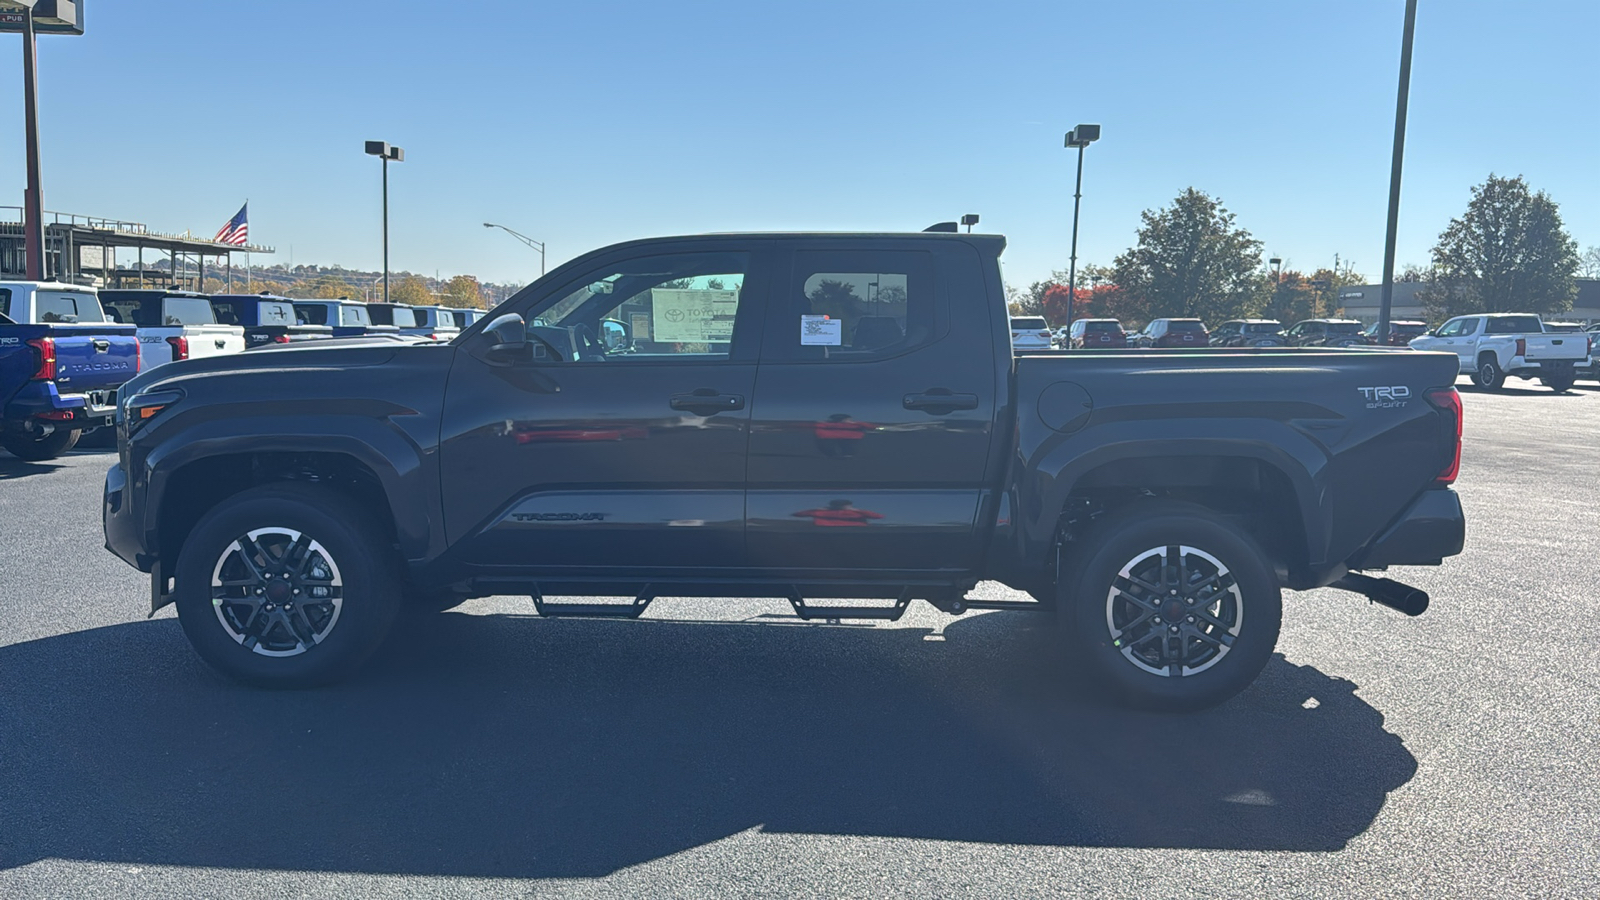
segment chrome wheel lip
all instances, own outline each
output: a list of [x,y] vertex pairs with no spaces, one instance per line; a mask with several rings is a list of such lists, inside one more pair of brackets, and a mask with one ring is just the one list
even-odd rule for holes
[[[308,651],[325,640],[337,624],[342,611],[343,591],[342,573],[333,557],[321,543],[296,529],[279,526],[266,526],[248,531],[245,535],[232,541],[219,555],[212,572],[211,587],[213,609],[222,628],[235,643],[245,646],[255,654],[277,658],[297,656]],[[229,621],[226,608],[231,605],[251,604],[250,598],[224,598],[217,595],[231,586],[223,584],[223,569],[231,559],[245,557],[244,541],[248,541],[258,549],[263,536],[287,537],[290,550],[305,540],[300,568],[304,570],[314,555],[326,565],[330,578],[313,580],[313,586],[331,588],[329,597],[312,605],[331,606],[331,613],[321,628],[311,628],[302,610],[301,619],[308,624],[309,639],[291,628],[296,638],[296,646],[275,650],[259,643],[260,635],[242,632]],[[298,586],[304,583],[304,571],[296,578],[284,572],[283,577]],[[251,579],[265,590],[268,582],[264,579]],[[245,562],[246,568],[255,571],[255,567]],[[280,613],[277,618],[283,618],[287,613]]]
[[[1178,543],[1149,548],[1124,563],[1106,594],[1105,621],[1112,644],[1128,662],[1144,672],[1161,677],[1188,677],[1211,669],[1227,656],[1241,632],[1245,617],[1245,603],[1236,577],[1219,558],[1198,548]],[[1122,582],[1133,584],[1149,583],[1134,575],[1152,557],[1161,557],[1163,567],[1174,564],[1168,558],[1176,548],[1180,572],[1189,572],[1182,560],[1194,558],[1211,570],[1200,582],[1198,590],[1192,581],[1188,584],[1160,582],[1160,591],[1143,590],[1148,594],[1161,594],[1142,598],[1118,585]],[[1204,641],[1214,653],[1196,664],[1169,662],[1157,668],[1134,652],[1156,633],[1163,642],[1163,656],[1173,628],[1177,639],[1185,647],[1192,640]],[[1163,621],[1160,617],[1160,606],[1175,599],[1184,602],[1183,611],[1196,621]],[[1117,612],[1126,604],[1148,612],[1123,626],[1117,624]],[[1149,624],[1139,636],[1130,636],[1134,626]],[[1204,593],[1208,581],[1218,585],[1211,593]]]

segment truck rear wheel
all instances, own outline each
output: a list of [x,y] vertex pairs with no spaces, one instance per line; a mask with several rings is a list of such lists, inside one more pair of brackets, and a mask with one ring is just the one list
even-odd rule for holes
[[1503,387],[1506,377],[1505,373],[1499,366],[1494,357],[1486,355],[1478,361],[1478,367],[1475,371],[1473,377],[1475,385],[1484,390],[1498,391]]
[[57,428],[45,437],[38,437],[25,433],[7,433],[0,440],[0,444],[15,457],[28,461],[43,461],[57,457],[71,450],[77,443],[79,431],[62,428]]
[[1135,504],[1111,516],[1064,560],[1058,582],[1057,614],[1072,653],[1093,678],[1136,706],[1173,711],[1191,711],[1210,707],[1237,694],[1260,674],[1275,648],[1282,616],[1281,592],[1273,570],[1256,542],[1203,506],[1179,502],[1153,501]]
[[182,546],[176,573],[176,606],[183,629],[198,654],[214,668],[238,680],[261,687],[298,688],[328,684],[348,676],[376,650],[392,626],[402,599],[391,541],[361,508],[345,496],[306,484],[287,482],[254,488],[231,497],[203,516]]

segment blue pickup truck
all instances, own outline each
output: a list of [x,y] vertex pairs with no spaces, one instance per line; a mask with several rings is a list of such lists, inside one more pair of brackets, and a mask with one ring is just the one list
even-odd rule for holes
[[45,282],[0,282],[0,446],[21,459],[33,461],[55,458],[73,447],[84,430],[113,425],[118,388],[139,373],[140,351],[135,326],[107,323],[94,290],[74,285]]
[[263,293],[258,295],[217,294],[209,298],[219,324],[242,326],[247,349],[274,343],[289,343],[333,337],[334,329],[325,324],[307,324],[299,322],[294,303],[290,298]]

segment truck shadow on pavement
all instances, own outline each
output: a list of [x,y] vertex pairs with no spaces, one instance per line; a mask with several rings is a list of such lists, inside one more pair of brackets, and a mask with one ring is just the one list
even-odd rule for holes
[[450,613],[411,625],[354,681],[322,691],[272,692],[236,687],[197,662],[172,619],[120,625],[0,648],[0,869],[50,857],[155,865],[493,877],[595,877],[752,831],[1055,846],[1335,851],[1370,826],[1390,793],[1414,776],[1417,762],[1351,684],[1276,656],[1255,686],[1217,710],[1182,717],[1130,712],[1107,705],[1074,684],[1056,653],[1048,621],[1023,614],[970,616],[950,624],[942,640],[925,629],[786,625],[760,622],[584,621]]
[[34,462],[26,461],[12,456],[0,450],[0,481],[47,473],[62,468],[60,464]]

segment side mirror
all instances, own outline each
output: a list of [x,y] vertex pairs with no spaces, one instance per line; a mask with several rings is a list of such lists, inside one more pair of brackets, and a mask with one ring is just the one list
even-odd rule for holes
[[500,316],[490,322],[480,334],[480,339],[486,343],[482,355],[484,360],[496,365],[508,365],[531,358],[527,336],[527,325],[521,314],[509,313]]
[[628,326],[620,320],[612,319],[605,319],[600,322],[601,338],[603,346],[608,353],[624,353],[631,350],[631,339]]

